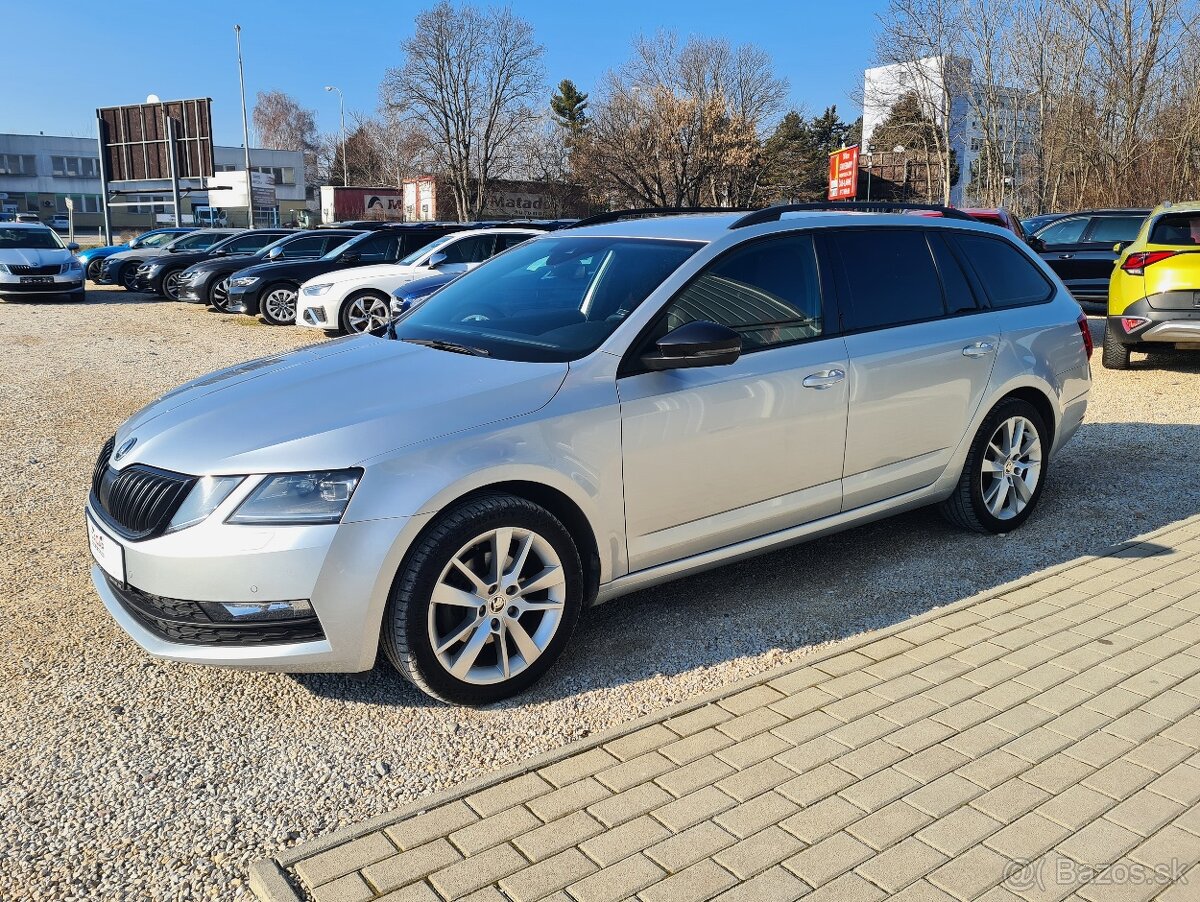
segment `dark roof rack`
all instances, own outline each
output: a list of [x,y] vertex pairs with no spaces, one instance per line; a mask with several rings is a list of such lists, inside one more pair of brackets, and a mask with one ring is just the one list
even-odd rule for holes
[[784,213],[810,211],[843,212],[898,213],[913,211],[924,211],[935,212],[946,218],[970,221],[974,221],[972,217],[958,209],[932,204],[879,202],[831,202],[792,203],[776,205],[751,212],[734,222],[729,228],[734,229],[779,220]]
[[628,219],[646,218],[658,216],[666,216],[697,213],[726,213],[745,212],[752,208],[738,207],[739,208],[707,206],[703,207],[681,207],[677,208],[659,207],[626,209],[606,212],[582,219],[570,226],[572,228],[610,223]]

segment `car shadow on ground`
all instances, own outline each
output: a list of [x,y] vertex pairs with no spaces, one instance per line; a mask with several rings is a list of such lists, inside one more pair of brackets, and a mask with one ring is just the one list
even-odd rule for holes
[[[933,507],[914,511],[638,592],[585,612],[562,661],[536,687],[498,707],[536,703],[766,655],[791,660],[802,649],[884,627],[1087,554],[1098,553],[1200,511],[1200,483],[1195,478],[1193,451],[1200,446],[1200,425],[1140,423],[1085,423],[1051,466],[1049,481],[1036,514],[1012,535],[994,536],[965,532],[944,521]],[[357,676],[295,675],[310,692],[343,700],[421,707],[433,704],[381,660],[371,672]],[[761,662],[747,665],[746,673],[763,669]],[[1153,553],[1154,546],[1130,553]]]

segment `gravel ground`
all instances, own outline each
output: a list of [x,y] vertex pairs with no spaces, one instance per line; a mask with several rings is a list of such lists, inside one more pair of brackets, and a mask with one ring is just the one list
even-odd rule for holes
[[233,362],[305,344],[312,335],[102,289],[80,305],[0,304],[0,455],[21,477],[0,487],[0,899],[247,899],[246,866],[259,857],[675,702],[801,657],[823,643],[887,624],[1190,515],[1200,509],[1194,450],[1200,446],[1200,356],[1160,358],[1158,368],[1111,374],[1092,362],[1096,380],[1087,424],[1055,464],[1040,510],[1019,533],[1004,538],[962,534],[930,511],[916,512],[621,599],[586,615],[561,666],[525,698],[489,710],[460,710],[432,704],[383,665],[364,678],[239,673],[150,660],[115,627],[90,589],[82,507],[98,446],[129,413],[185,379]]

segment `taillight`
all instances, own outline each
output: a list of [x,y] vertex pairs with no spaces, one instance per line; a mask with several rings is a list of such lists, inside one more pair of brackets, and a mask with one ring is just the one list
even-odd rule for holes
[[1087,359],[1090,361],[1094,348],[1093,341],[1088,322],[1087,316],[1081,313],[1077,320],[1077,324],[1080,330],[1086,353]]
[[1122,327],[1127,334],[1131,334],[1138,329],[1148,324],[1149,320],[1145,318],[1137,317],[1123,317],[1121,320]]
[[1130,254],[1121,265],[1122,270],[1133,275],[1143,275],[1145,268],[1155,263],[1176,255],[1177,251],[1152,251],[1150,252],[1139,252]]

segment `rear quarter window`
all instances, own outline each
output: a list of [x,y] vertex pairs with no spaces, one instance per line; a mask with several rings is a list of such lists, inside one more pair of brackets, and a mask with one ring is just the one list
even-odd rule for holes
[[983,235],[956,233],[952,239],[963,257],[972,268],[994,308],[1006,308],[1024,306],[1048,301],[1053,295],[1054,287],[1029,258],[1006,240]]

